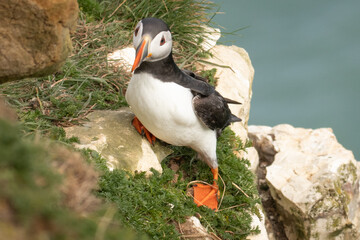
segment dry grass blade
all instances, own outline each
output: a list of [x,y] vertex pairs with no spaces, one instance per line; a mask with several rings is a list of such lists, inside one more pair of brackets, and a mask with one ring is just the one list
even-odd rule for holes
[[39,91],[38,87],[34,88],[36,89],[36,97],[40,107],[40,109],[42,113],[42,114],[46,114],[45,113],[42,102],[39,97]]
[[123,2],[119,4],[119,6],[107,17],[110,18],[116,13],[116,12],[127,0],[124,0]]
[[225,195],[226,189],[226,185],[220,174],[217,176],[219,176],[223,184],[223,189],[224,187],[223,191],[222,196],[220,200],[219,207],[218,205],[218,210],[217,210],[218,212],[220,208]]
[[233,182],[232,181],[232,185],[242,192],[245,196],[249,198],[249,196],[237,185]]
[[245,202],[244,204],[240,204],[236,205],[226,208],[219,210],[217,211],[219,212],[227,210],[232,209],[237,207],[246,206]]
[[216,240],[218,239],[222,240],[221,239],[217,237],[215,239],[213,234],[212,236],[213,233],[205,235],[203,234],[193,234],[181,235],[180,237],[184,239],[199,238],[197,239],[202,238],[204,238],[209,237]]
[[217,236],[214,232],[212,232],[210,233],[213,238],[214,239],[219,240],[223,240]]
[[169,12],[169,11],[164,0],[162,0],[162,1],[167,12]]

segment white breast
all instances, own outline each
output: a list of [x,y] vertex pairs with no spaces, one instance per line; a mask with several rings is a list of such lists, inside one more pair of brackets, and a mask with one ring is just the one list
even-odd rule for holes
[[190,90],[172,82],[163,82],[152,77],[152,75],[145,73],[134,74],[129,84],[126,94],[126,99],[134,113],[146,128],[158,138],[173,145],[180,145],[193,147],[194,143],[202,138],[207,137],[214,134],[212,130],[203,125],[196,116],[193,109],[192,100],[193,96]]

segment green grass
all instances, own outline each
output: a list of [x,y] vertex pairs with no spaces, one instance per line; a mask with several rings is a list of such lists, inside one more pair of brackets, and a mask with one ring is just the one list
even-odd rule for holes
[[[163,19],[169,26],[172,32],[174,43],[174,53],[176,61],[186,67],[192,67],[191,61],[195,61],[207,54],[200,49],[199,45],[204,39],[205,31],[202,26],[210,24],[211,14],[209,14],[215,5],[209,1],[201,0],[200,1],[188,0],[179,1],[177,0],[134,0],[130,1],[118,0],[109,1],[103,0],[79,0],[80,9],[88,9],[87,17],[91,12],[91,18],[104,21],[105,23],[114,21],[122,21],[122,28],[129,33],[128,38],[130,41],[132,32],[138,21],[146,17],[155,17]],[[132,44],[129,40],[128,44]]]
[[[163,18],[172,29],[174,41],[174,54],[176,62],[193,71],[194,63],[209,55],[198,47],[203,40],[204,32],[200,24],[207,24],[211,16],[205,13],[214,6],[206,1],[184,0],[162,0],[150,1],[144,0],[122,1],[78,0],[81,9],[77,29],[72,37],[74,51],[61,70],[49,76],[10,82],[0,85],[0,96],[4,96],[9,104],[16,109],[20,120],[20,127],[10,127],[0,121],[0,156],[7,156],[1,159],[0,180],[4,186],[11,181],[9,190],[3,192],[2,199],[14,204],[15,213],[27,230],[31,229],[31,222],[36,222],[39,216],[57,227],[55,233],[51,231],[51,237],[63,239],[87,239],[95,235],[99,226],[99,218],[111,213],[113,214],[111,223],[104,233],[107,239],[113,239],[122,234],[116,230],[119,225],[125,225],[141,233],[145,233],[154,239],[179,239],[180,235],[173,225],[189,216],[200,215],[202,223],[211,232],[224,239],[245,239],[247,235],[258,231],[250,227],[250,213],[258,213],[255,204],[259,202],[253,176],[247,168],[248,162],[235,156],[233,151],[243,151],[244,147],[229,129],[225,130],[218,142],[218,153],[220,174],[225,182],[226,189],[220,211],[216,213],[204,207],[197,208],[190,197],[186,195],[187,184],[194,180],[212,181],[212,176],[207,165],[195,159],[195,154],[192,150],[182,147],[171,147],[175,152],[162,163],[164,171],[161,175],[155,172],[152,177],[147,178],[142,174],[131,174],[122,170],[108,171],[103,160],[95,151],[83,151],[87,161],[94,163],[101,174],[97,195],[115,207],[114,211],[106,204],[102,211],[93,213],[87,218],[82,218],[68,210],[61,208],[57,205],[61,197],[58,193],[60,175],[51,170],[46,150],[31,142],[41,136],[67,144],[79,141],[75,138],[67,139],[63,127],[74,125],[86,119],[86,115],[93,109],[116,109],[127,105],[124,95],[130,74],[112,66],[107,62],[106,55],[114,50],[131,44],[133,28],[140,18],[153,16]],[[200,73],[210,79],[210,84],[216,84],[214,69]],[[175,173],[167,166],[174,160],[181,161],[179,172]],[[36,186],[37,175],[43,177],[48,186],[44,188]],[[220,187],[224,192],[225,188],[220,181]],[[175,174],[180,176],[173,182]],[[239,186],[246,194],[234,186]],[[34,204],[34,209],[26,209]],[[132,230],[130,236],[136,236]]]
[[[202,162],[194,159],[196,152],[184,147],[172,147],[175,152],[162,163],[164,171],[160,174],[154,170],[151,178],[146,178],[144,173],[135,174],[120,170],[109,171],[106,167],[104,159],[90,151],[86,152],[91,160],[95,162],[101,171],[99,196],[103,197],[110,203],[115,203],[118,207],[120,221],[135,229],[146,233],[153,239],[178,239],[182,236],[175,228],[175,224],[183,222],[187,216],[200,215],[202,224],[208,229],[222,239],[245,239],[250,233],[257,233],[258,229],[251,229],[251,214],[259,213],[256,204],[260,203],[254,181],[254,176],[248,169],[249,162],[244,159],[238,159],[233,151],[245,151],[244,146],[231,130],[226,129],[220,138],[218,144],[219,170],[226,187],[220,182],[220,189],[225,192],[220,209],[217,213],[205,207],[196,207],[191,197],[187,196],[187,186],[190,181],[197,180],[212,181],[212,175],[208,166]],[[168,166],[169,162],[175,159],[181,159],[180,169],[176,175]],[[242,191],[235,187],[240,186]]]

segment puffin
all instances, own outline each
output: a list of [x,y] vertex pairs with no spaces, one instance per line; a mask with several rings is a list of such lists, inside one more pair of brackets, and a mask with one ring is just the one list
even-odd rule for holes
[[172,53],[172,36],[168,25],[160,19],[151,17],[140,20],[137,24],[133,33],[133,45],[136,51],[135,60],[131,70],[133,74],[126,91],[125,98],[135,116],[131,123],[139,133],[145,135],[148,141],[153,144],[157,138],[171,145],[190,147],[197,152],[199,158],[210,167],[213,175],[213,184],[197,184],[193,186],[194,192],[194,202],[199,206],[203,205],[215,210],[218,208],[219,187],[217,183],[218,179],[218,164],[216,152],[217,140],[223,129],[233,122],[241,121],[241,119],[231,113],[228,104],[240,104],[239,102],[223,97],[212,85],[208,84],[207,80],[187,70],[181,70],[174,61]]

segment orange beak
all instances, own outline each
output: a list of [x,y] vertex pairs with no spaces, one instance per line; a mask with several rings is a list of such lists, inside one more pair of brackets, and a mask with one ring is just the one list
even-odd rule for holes
[[148,47],[150,40],[146,37],[144,37],[138,48],[136,50],[136,55],[134,63],[132,67],[131,72],[132,72],[137,68],[138,68],[143,61],[146,57],[150,57],[152,53],[148,54]]

